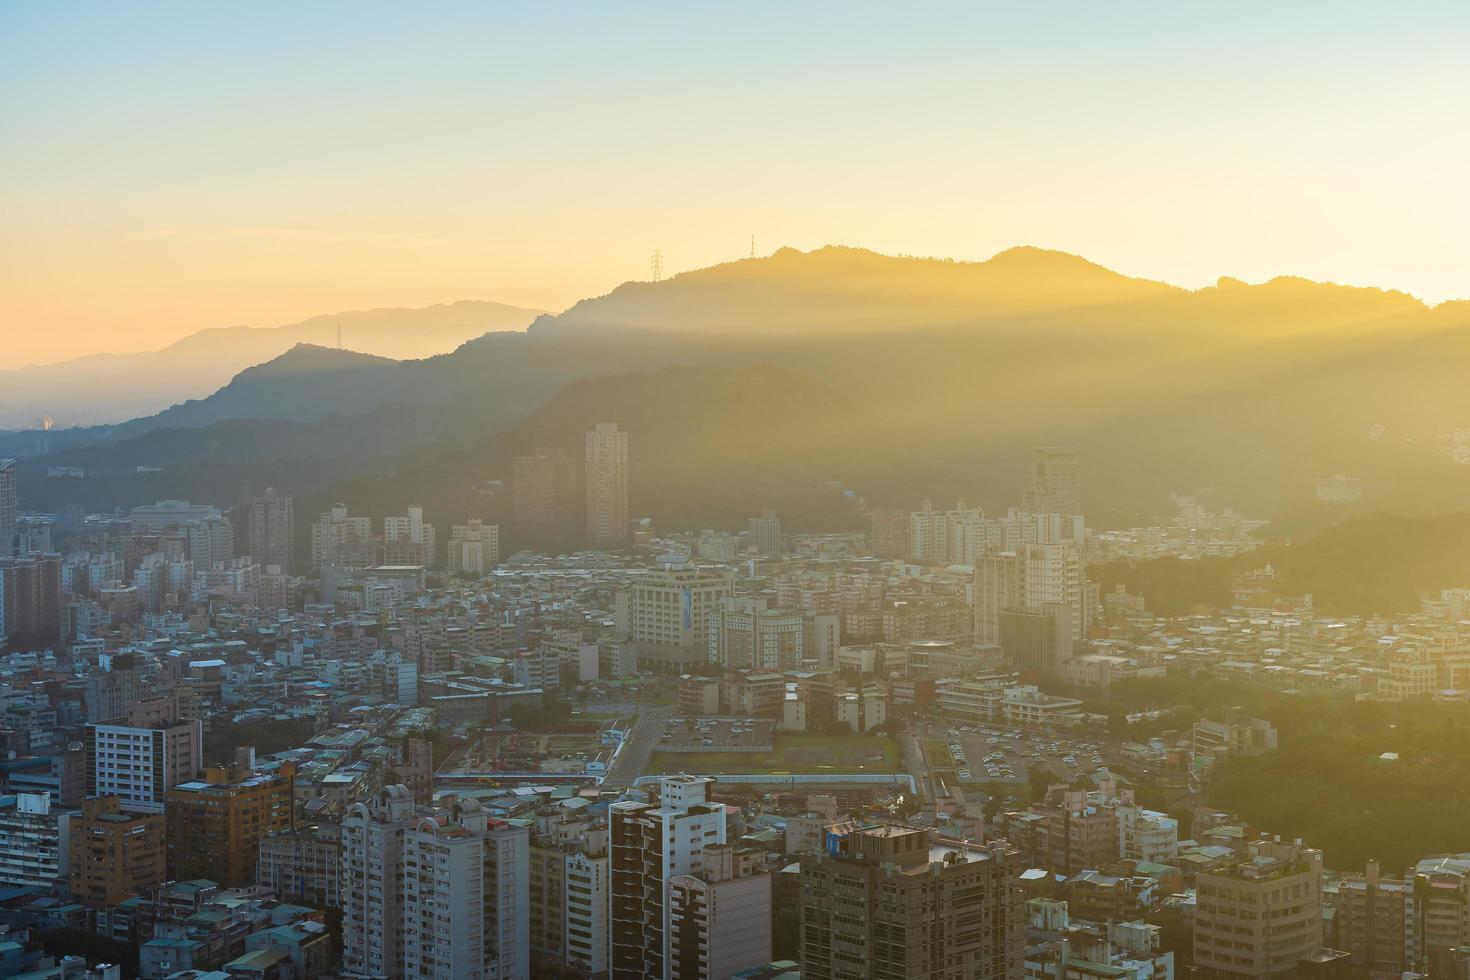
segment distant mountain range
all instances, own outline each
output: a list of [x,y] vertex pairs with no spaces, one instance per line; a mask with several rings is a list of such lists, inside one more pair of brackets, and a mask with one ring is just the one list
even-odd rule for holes
[[[1170,511],[1168,493],[1216,487],[1215,503],[1276,520],[1278,530],[1320,525],[1345,514],[1314,502],[1315,479],[1342,471],[1363,477],[1366,507],[1420,511],[1461,509],[1470,487],[1470,467],[1452,462],[1440,437],[1470,424],[1470,303],[1427,306],[1402,293],[1281,278],[1257,286],[1230,280],[1196,291],[1122,276],[1072,255],[1022,247],[980,263],[890,257],[856,249],[828,248],[731,263],[653,283],[630,283],[516,332],[491,332],[444,355],[415,361],[389,361],[318,346],[299,346],[238,376],[211,396],[112,427],[51,433],[50,455],[23,461],[23,505],[83,498],[137,503],[166,492],[229,503],[243,480],[269,480],[305,494],[394,511],[415,500],[443,521],[499,506],[476,487],[508,476],[510,447],[578,446],[578,432],[596,420],[616,421],[628,428],[635,465],[634,511],[681,524],[728,524],[762,505],[798,510],[813,524],[847,521],[850,502],[829,488],[837,480],[877,504],[947,503],[958,496],[994,509],[1019,501],[1030,445],[1072,442],[1084,453],[1087,513],[1099,525],[1139,525]],[[44,465],[65,463],[99,473],[97,481],[45,480]],[[34,438],[0,437],[0,455],[34,453]],[[172,468],[171,479],[134,472],[137,466]]]
[[271,328],[238,326],[200,330],[158,351],[127,354],[96,354],[58,363],[0,371],[0,429],[29,429],[40,417],[51,416],[60,427],[114,423],[154,413],[178,401],[207,396],[244,369],[271,359],[301,343],[336,347],[339,326],[344,349],[393,359],[418,358],[449,352],[466,341],[492,331],[522,330],[541,312],[492,302],[465,301],[419,309],[378,309],[319,316],[294,324]]

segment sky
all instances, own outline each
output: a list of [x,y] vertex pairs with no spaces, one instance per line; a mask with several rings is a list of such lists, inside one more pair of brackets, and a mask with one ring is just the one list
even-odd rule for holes
[[1470,57],[1470,3],[764,3],[70,3],[17,0],[0,5],[0,369],[96,352],[153,349],[205,326],[282,324],[341,310],[485,299],[555,311],[649,273],[655,248],[671,274],[776,248],[850,244],[887,252],[980,260],[1018,243],[1072,251],[1123,272],[1198,288],[1225,274],[1256,282],[1281,274],[1402,289],[1431,302],[1470,295]]

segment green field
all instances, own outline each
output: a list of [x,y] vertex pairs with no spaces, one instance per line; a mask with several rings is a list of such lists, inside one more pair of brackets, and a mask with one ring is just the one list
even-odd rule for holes
[[955,762],[947,745],[944,741],[937,739],[924,740],[923,746],[928,764],[931,768],[940,769],[954,768]]
[[698,752],[694,753],[655,752],[649,767],[651,773],[681,772],[744,774],[753,773],[893,773],[901,770],[901,750],[897,739],[889,737],[780,734],[775,737],[773,752],[767,753]]

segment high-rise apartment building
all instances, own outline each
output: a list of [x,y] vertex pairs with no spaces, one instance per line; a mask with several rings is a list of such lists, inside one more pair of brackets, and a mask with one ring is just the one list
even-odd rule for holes
[[929,500],[925,500],[921,509],[910,514],[909,557],[912,561],[933,564],[945,565],[960,560],[955,544],[957,531],[961,526],[982,520],[980,512],[976,509],[966,507],[964,501],[959,501],[952,510],[936,511]]
[[446,809],[417,818],[403,839],[403,976],[415,980],[478,978],[485,980],[524,980],[530,976],[529,918],[529,828],[489,818],[477,800],[457,800]]
[[752,517],[747,520],[747,527],[752,546],[761,557],[777,558],[782,554],[782,533],[780,521],[773,510],[765,509],[759,517]]
[[345,504],[337,503],[327,512],[322,514],[311,529],[313,570],[329,567],[364,568],[378,565],[377,542],[373,539],[370,517],[351,517]]
[[1078,515],[1082,514],[1079,454],[1074,449],[1059,447],[1039,447],[1033,450],[1033,462],[1030,483],[1025,494],[1025,509],[1032,513],[1053,513],[1065,515]]
[[1321,951],[1323,944],[1322,893],[1322,852],[1302,846],[1300,842],[1265,840],[1250,843],[1242,861],[1199,874],[1196,881],[1196,910],[1194,924],[1196,974],[1204,980],[1237,980],[1296,976],[1301,961]]
[[252,498],[249,505],[248,532],[249,555],[263,567],[274,565],[289,575],[294,568],[294,517],[291,497],[280,493],[273,488],[267,488],[260,497]]
[[294,821],[295,766],[285,762],[278,773],[248,772],[231,765],[206,768],[204,779],[179,783],[166,793],[164,810],[167,839],[167,863],[170,876],[177,880],[204,878],[228,887],[247,887],[254,884],[261,839],[270,832],[292,829]]
[[1065,605],[1044,604],[1033,608],[1003,610],[999,616],[1000,650],[1019,671],[1033,671],[1042,679],[1061,678],[1066,662],[1072,658],[1071,610]]
[[1022,977],[1025,949],[1025,905],[1016,877],[1022,869],[1011,852],[932,837],[930,831],[900,826],[828,828],[820,852],[801,857],[801,977],[822,980],[869,978],[987,978],[1017,980]]
[[670,975],[678,980],[718,980],[770,962],[772,937],[772,876],[761,867],[763,854],[749,849],[736,849],[728,845],[708,845],[703,852],[703,870],[673,877],[670,881]]
[[629,537],[629,514],[628,491],[629,482],[628,433],[619,430],[615,423],[599,422],[585,437],[585,463],[584,467],[586,532],[592,547],[613,547],[625,544]]
[[437,543],[434,524],[424,522],[422,506],[410,505],[405,516],[386,516],[383,521],[383,548],[382,563],[389,565],[409,565],[420,564],[431,568],[437,564]]
[[183,525],[182,530],[186,537],[189,558],[199,569],[207,569],[216,562],[230,562],[235,556],[235,527],[228,517],[215,516]]
[[529,456],[515,457],[512,463],[512,524],[517,534],[532,538],[552,538],[573,535],[581,530],[583,502],[576,462],[570,453],[561,448],[540,448]]
[[608,836],[606,824],[556,813],[538,817],[538,831],[531,841],[531,878],[530,889],[532,949],[555,962],[564,962],[587,975],[605,975],[608,965],[609,872]]
[[682,674],[690,664],[708,661],[710,620],[732,589],[729,577],[722,573],[696,569],[667,568],[642,573],[616,592],[614,618],[619,635],[635,650],[640,668]]
[[870,543],[871,553],[877,558],[908,558],[910,551],[911,529],[909,512],[893,507],[892,509],[876,509],[870,512]]
[[69,858],[67,840],[70,814],[54,807],[49,792],[21,792],[0,798],[0,885],[48,890],[67,877]]
[[350,805],[341,823],[343,925],[343,968],[352,974],[397,980],[404,976],[404,846],[407,833],[420,812],[406,786],[386,786],[371,800]]
[[449,572],[482,575],[490,571],[500,560],[499,526],[495,524],[485,524],[478,518],[472,518],[465,524],[452,526],[450,539],[448,543],[447,566]]
[[1001,642],[1001,613],[1008,611],[1033,612],[1044,609],[1064,609],[1072,644],[1086,639],[1089,619],[1087,596],[1078,546],[1067,539],[1027,544],[1017,550],[982,555],[974,560],[974,631],[976,644],[997,644]]
[[1420,860],[1413,871],[1413,904],[1409,970],[1429,973],[1438,962],[1456,948],[1470,946],[1470,852],[1429,856]]
[[179,784],[193,780],[203,767],[202,722],[194,720],[150,727],[103,723],[87,724],[85,737],[87,792],[88,797],[116,795],[124,811],[159,812],[163,810],[167,792]]
[[17,514],[18,504],[16,459],[0,459],[0,558],[9,557],[15,553],[15,539],[17,531]]
[[260,841],[256,878],[258,885],[279,900],[325,909],[340,909],[342,905],[342,845],[340,824],[322,823],[299,826],[293,829],[268,833]]
[[161,813],[130,813],[122,811],[120,798],[115,795],[85,799],[80,814],[72,818],[70,824],[70,887],[72,897],[93,908],[104,908],[116,905],[133,896],[148,894],[166,880],[165,821]]
[[1005,611],[1024,607],[1021,568],[1014,551],[982,556],[976,559],[973,606],[975,619],[974,642],[978,645],[998,645],[1000,641],[1000,616]]
[[62,622],[61,555],[34,555],[0,558],[0,634],[19,646],[39,649],[60,644]]
[[671,963],[671,881],[676,877],[704,870],[704,848],[727,843],[725,807],[710,800],[711,778],[673,775],[659,780],[657,800],[647,803],[620,801],[609,807],[610,877],[610,977],[614,980],[674,979]]
[[1374,973],[1399,975],[1409,970],[1414,958],[1414,884],[1412,879],[1383,878],[1378,861],[1369,861],[1363,876],[1345,877],[1338,882],[1338,896],[1333,924],[1333,946],[1348,953],[1352,962]]
[[814,614],[801,609],[771,609],[766,599],[748,596],[726,596],[709,615],[709,641],[708,660],[730,669],[749,669],[780,672],[795,669],[804,661],[813,661],[824,666],[832,664],[839,641],[839,617],[836,613]]

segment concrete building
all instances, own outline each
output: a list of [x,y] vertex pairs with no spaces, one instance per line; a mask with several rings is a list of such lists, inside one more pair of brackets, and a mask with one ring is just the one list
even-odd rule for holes
[[530,456],[516,457],[512,463],[512,525],[517,534],[532,538],[552,538],[569,536],[581,530],[583,501],[575,461],[565,449],[543,447]]
[[447,565],[449,573],[482,575],[490,571],[500,560],[499,526],[495,524],[485,524],[478,518],[472,518],[465,524],[452,526],[450,539],[448,544]]
[[834,710],[835,721],[856,734],[866,733],[885,723],[887,719],[887,697],[882,689],[875,687],[865,687],[860,690],[848,691],[838,694],[835,699]]
[[372,800],[350,806],[341,823],[343,924],[343,967],[354,974],[396,980],[404,976],[403,858],[405,837],[419,813],[406,786],[385,786]]
[[525,980],[531,976],[529,933],[529,828],[489,818],[477,799],[464,799],[414,821],[403,838],[403,976],[415,980],[474,978],[485,980]]
[[381,563],[391,565],[404,565],[421,564],[427,568],[437,566],[437,541],[434,525],[424,522],[422,506],[410,504],[404,516],[390,515],[383,519],[383,546],[385,550]]
[[340,824],[321,823],[268,833],[260,839],[256,876],[257,884],[279,900],[324,909],[339,909],[343,907],[342,888],[342,838]]
[[747,518],[747,528],[752,546],[758,555],[765,558],[778,558],[783,554],[781,524],[774,511],[766,508],[759,517]]
[[1075,449],[1059,447],[1039,447],[1034,449],[1030,483],[1025,493],[1024,504],[1026,510],[1032,513],[1053,513],[1065,515],[1080,515],[1082,511],[1079,455]]
[[129,519],[134,531],[160,531],[170,526],[197,523],[221,517],[221,511],[215,506],[203,504],[195,504],[182,500],[163,500],[150,505],[142,505],[131,508]]
[[932,838],[929,831],[900,826],[849,827],[828,829],[820,852],[801,856],[801,975],[806,980],[873,978],[972,977],[1021,980],[1025,950],[1025,909],[1013,855],[1005,850],[981,848],[961,841]]
[[42,649],[60,644],[62,633],[61,557],[57,555],[33,555],[19,557],[0,557],[0,638],[7,638],[18,648]]
[[124,811],[163,812],[166,793],[179,784],[194,780],[203,766],[202,722],[196,720],[149,727],[101,723],[87,724],[85,737],[87,797],[117,795]]
[[978,556],[974,562],[975,573],[973,605],[975,618],[974,639],[975,644],[996,645],[1000,644],[1000,614],[1007,610],[1022,608],[1024,604],[1020,563],[1014,551]]
[[1178,855],[1178,821],[1163,813],[1131,804],[1125,804],[1115,807],[1118,832],[1118,857],[1122,859],[1161,864],[1167,864]]
[[619,430],[615,423],[599,422],[585,437],[585,464],[584,468],[586,533],[592,547],[616,547],[626,543],[629,536],[628,522],[629,516],[628,489],[629,485],[628,434]]
[[165,822],[161,813],[124,813],[119,797],[110,795],[84,800],[81,813],[70,820],[70,889],[73,898],[93,908],[105,908],[116,905],[133,896],[148,894],[166,880]]
[[610,976],[613,980],[674,979],[671,963],[671,883],[674,878],[704,870],[704,848],[727,843],[725,808],[709,799],[713,780],[706,777],[673,776],[660,779],[656,798],[652,802],[620,801],[609,806],[610,876]]
[[318,570],[329,567],[350,568],[364,568],[379,564],[377,544],[373,537],[370,517],[351,517],[345,504],[338,503],[321,515],[311,528],[312,568]]
[[66,882],[69,877],[70,853],[70,813],[53,807],[50,794],[45,792],[22,792],[0,798],[0,886],[31,887],[49,891],[59,882]]
[[1415,958],[1414,940],[1414,880],[1383,878],[1377,861],[1369,861],[1363,875],[1339,880],[1332,943],[1335,948],[1346,951],[1354,964],[1373,972],[1397,975],[1407,971]]
[[708,661],[711,618],[731,591],[730,578],[723,573],[694,569],[660,569],[639,575],[615,593],[614,624],[622,641],[633,648],[641,668],[672,673],[682,673],[689,665]]
[[165,819],[167,838],[167,864],[170,877],[176,880],[207,879],[228,887],[247,887],[254,884],[261,839],[272,831],[289,830],[294,826],[295,766],[285,762],[278,773],[246,772],[234,766],[206,768],[204,779],[180,783],[166,792]]
[[1291,842],[1264,840],[1250,843],[1243,860],[1197,875],[1194,932],[1196,972],[1204,980],[1296,976],[1299,962],[1319,952],[1323,946],[1322,891],[1322,852]]
[[273,488],[267,488],[262,495],[251,499],[249,504],[248,537],[249,555],[263,567],[275,565],[288,575],[295,569],[294,548],[294,517],[291,497],[280,493]]
[[765,598],[746,596],[726,596],[709,615],[709,641],[708,660],[731,670],[785,671],[795,669],[807,660],[826,667],[832,664],[839,637],[839,616],[835,614],[814,614],[801,609],[772,609]]
[[771,960],[772,904],[771,875],[761,868],[761,852],[712,844],[704,849],[702,871],[674,876],[670,881],[670,974],[680,980],[719,980]]
[[15,554],[15,542],[17,530],[17,476],[16,459],[0,459],[0,558],[10,557]]
[[1413,905],[1409,969],[1427,973],[1435,963],[1455,948],[1470,946],[1470,852],[1427,857],[1417,862],[1413,876]]
[[1072,634],[1071,611],[1066,605],[1045,605],[1026,609],[1005,610],[999,614],[1000,650],[1018,670],[1031,673],[1043,680],[1060,679],[1072,653]]

